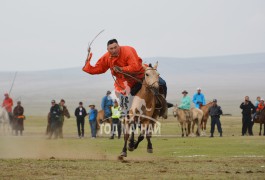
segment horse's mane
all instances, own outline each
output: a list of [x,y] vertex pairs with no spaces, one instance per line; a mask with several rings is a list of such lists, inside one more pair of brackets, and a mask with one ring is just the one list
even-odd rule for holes
[[209,102],[205,105],[203,105],[199,108],[204,107],[208,107],[212,105],[213,103],[214,102]]

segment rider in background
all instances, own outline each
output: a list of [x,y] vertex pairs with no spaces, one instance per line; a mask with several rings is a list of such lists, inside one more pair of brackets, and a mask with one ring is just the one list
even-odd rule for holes
[[205,105],[206,104],[204,94],[201,93],[201,88],[197,88],[197,93],[194,94],[193,99],[194,100],[192,100],[196,108],[200,108],[201,105]]

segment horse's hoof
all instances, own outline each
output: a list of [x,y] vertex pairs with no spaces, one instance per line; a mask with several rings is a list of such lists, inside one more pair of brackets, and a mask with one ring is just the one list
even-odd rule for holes
[[153,149],[147,149],[148,154],[149,153],[153,153]]
[[125,152],[121,152],[120,156],[118,157],[127,157],[127,153]]
[[134,151],[134,147],[128,147],[129,152],[130,151]]

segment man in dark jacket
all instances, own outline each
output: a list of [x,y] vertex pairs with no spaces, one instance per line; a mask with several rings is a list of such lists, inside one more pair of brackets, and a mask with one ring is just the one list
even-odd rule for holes
[[246,96],[245,99],[245,101],[241,103],[240,107],[242,110],[242,136],[246,135],[247,129],[249,134],[249,135],[253,135],[251,119],[252,119],[251,114],[253,114],[255,111],[255,107],[251,101],[250,101],[248,96]]
[[59,133],[59,137],[62,138],[63,138],[63,131],[64,117],[65,115],[68,119],[70,118],[70,114],[66,106],[65,105],[65,100],[63,99],[62,98],[59,104],[60,110],[60,118]]
[[60,108],[58,104],[56,104],[55,100],[52,100],[51,103],[52,105],[50,109],[51,126],[51,130],[49,135],[49,139],[51,139],[52,135],[54,134],[56,139],[58,138],[60,125]]
[[[80,138],[84,138],[84,128],[85,118],[87,114],[86,110],[83,106],[83,103],[81,102],[79,102],[79,107],[76,108],[75,113],[77,123],[78,137]],[[81,131],[80,128],[80,124],[81,126]]]
[[215,128],[215,124],[217,124],[218,132],[220,133],[220,137],[222,137],[222,131],[220,119],[220,115],[224,114],[223,113],[221,107],[217,105],[217,101],[215,98],[213,101],[213,107],[212,105],[209,109],[209,114],[211,117],[211,136],[209,137],[213,137],[213,135]]
[[24,109],[21,105],[21,101],[19,101],[18,100],[17,105],[14,109],[13,111],[14,119],[14,126],[16,134],[17,135],[18,135],[18,131],[20,131],[20,135],[22,136],[24,128],[24,118],[25,120],[23,113],[24,113]]

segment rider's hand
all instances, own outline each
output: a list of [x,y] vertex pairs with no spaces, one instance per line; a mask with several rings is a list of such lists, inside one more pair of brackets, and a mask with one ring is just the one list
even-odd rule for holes
[[87,56],[86,63],[89,62],[90,62],[91,59],[93,54],[89,52]]
[[115,66],[114,65],[113,70],[116,72],[122,72],[122,71],[121,67]]

